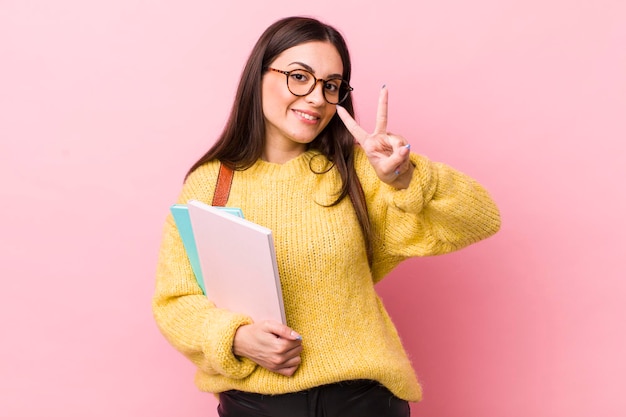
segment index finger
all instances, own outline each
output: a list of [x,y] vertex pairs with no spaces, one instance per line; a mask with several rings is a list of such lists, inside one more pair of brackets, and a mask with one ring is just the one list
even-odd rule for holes
[[337,107],[337,113],[350,133],[354,136],[358,143],[361,144],[367,138],[368,134],[363,128],[359,126],[357,122],[352,117],[344,108],[338,105]]
[[262,323],[264,330],[277,336],[285,339],[292,340],[302,340],[302,336],[289,327],[280,323],[271,320],[267,320]]
[[377,113],[376,118],[376,124],[374,134],[387,134],[388,108],[388,91],[385,84],[381,90],[379,97]]

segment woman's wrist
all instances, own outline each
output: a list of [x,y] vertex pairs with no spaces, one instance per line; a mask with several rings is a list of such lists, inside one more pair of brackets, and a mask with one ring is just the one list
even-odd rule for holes
[[246,328],[251,325],[241,325],[236,331],[233,340],[232,351],[235,356],[240,357],[245,357],[245,348],[242,347],[245,345],[244,339],[246,337],[244,333],[248,330]]

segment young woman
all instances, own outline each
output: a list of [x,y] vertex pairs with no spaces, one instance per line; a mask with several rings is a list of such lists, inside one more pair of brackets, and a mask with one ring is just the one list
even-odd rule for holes
[[499,211],[485,190],[470,177],[412,152],[405,138],[387,132],[387,89],[381,89],[375,131],[369,134],[354,121],[350,82],[351,64],[346,44],[337,30],[314,19],[295,17],[274,22],[261,36],[247,61],[227,125],[214,146],[189,169],[178,203],[194,199],[211,203],[221,164],[235,171],[227,205],[242,208],[246,218],[273,230],[288,326],[272,321],[255,322],[239,312],[217,308],[200,292],[172,217],[167,218],[160,253],[153,307],[155,319],[165,337],[197,366],[196,385],[202,390],[219,394],[219,416],[409,416],[408,401],[420,401],[422,391],[395,329],[373,286],[402,261],[410,257],[449,253],[494,234],[500,226]]

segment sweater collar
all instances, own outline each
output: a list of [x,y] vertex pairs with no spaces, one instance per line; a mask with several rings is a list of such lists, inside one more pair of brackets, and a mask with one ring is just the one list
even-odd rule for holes
[[311,167],[317,170],[318,165],[322,166],[327,163],[327,159],[316,150],[309,150],[282,164],[275,163],[264,161],[260,159],[256,161],[254,165],[247,170],[251,174],[262,176],[269,176],[275,180],[288,180],[302,175],[307,172],[312,173]]

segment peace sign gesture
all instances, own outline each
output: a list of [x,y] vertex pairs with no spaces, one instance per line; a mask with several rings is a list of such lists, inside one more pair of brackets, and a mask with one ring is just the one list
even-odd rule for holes
[[411,180],[414,168],[409,159],[410,145],[403,137],[387,133],[388,107],[388,90],[384,85],[379,96],[375,130],[369,135],[350,115],[343,107],[337,105],[337,113],[347,128],[364,150],[371,164],[380,180],[399,189],[407,188]]

